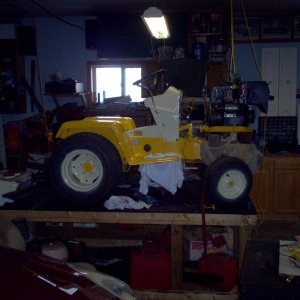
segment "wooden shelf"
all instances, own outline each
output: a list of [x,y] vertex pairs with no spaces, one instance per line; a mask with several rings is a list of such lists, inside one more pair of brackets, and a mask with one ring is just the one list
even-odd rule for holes
[[191,32],[190,35],[194,37],[209,36],[224,36],[224,32],[219,32],[213,33],[209,32],[201,33]]
[[[0,218],[8,219],[23,218],[30,222],[62,222],[69,228],[72,222],[87,223],[110,224],[130,224],[165,225],[170,225],[171,229],[171,250],[172,288],[179,291],[175,292],[165,291],[162,296],[170,292],[170,298],[177,294],[178,299],[184,299],[187,297],[182,294],[183,283],[182,279],[183,271],[183,227],[186,225],[202,225],[202,218],[200,213],[165,213],[143,212],[101,212],[91,211],[87,212],[77,211],[46,211],[24,210],[2,210],[0,212]],[[257,219],[256,215],[230,214],[206,214],[206,224],[209,226],[232,226],[235,230],[237,239],[239,263],[241,267],[245,246],[248,239],[251,226],[255,226]],[[225,293],[226,297],[223,299],[235,299],[237,293]],[[190,292],[189,297],[199,296],[202,292],[197,291]],[[160,298],[158,293],[155,299]],[[143,292],[148,295],[150,292]]]
[[[0,217],[11,219],[16,218],[25,218],[29,221],[36,222],[72,222],[95,223],[102,223],[107,224],[111,223],[130,224],[154,224],[189,225],[202,225],[201,213],[179,213],[129,212],[100,212],[92,211],[88,212],[78,211],[47,211],[25,210],[0,210]],[[244,224],[248,224],[252,226],[256,224],[257,218],[256,214],[251,215],[235,214],[206,214],[206,224],[210,226],[244,226]]]
[[227,23],[225,19],[224,13],[211,11],[210,12],[204,11],[200,11],[191,13],[189,20],[189,32],[188,36],[189,52],[194,54],[194,46],[198,43],[206,44],[208,52],[208,58],[213,60],[216,56],[215,53],[217,48],[222,50],[217,57],[220,58],[224,58],[226,53],[227,49],[228,34]]
[[81,93],[62,93],[58,94],[54,93],[47,93],[44,95],[51,96],[57,108],[58,107],[60,106],[59,99],[62,98],[74,98],[79,97],[83,105],[83,106],[87,107],[89,106],[88,99],[88,93],[83,92]]
[[19,53],[17,42],[15,39],[0,39],[0,71],[6,79],[1,79],[0,84],[0,114],[7,114],[26,113],[26,94],[24,90],[21,82],[25,72],[24,65],[24,56]]

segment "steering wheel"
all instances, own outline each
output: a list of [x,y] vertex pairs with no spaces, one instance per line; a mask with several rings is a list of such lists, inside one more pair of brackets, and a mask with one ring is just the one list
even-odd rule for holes
[[156,95],[157,91],[157,85],[159,82],[162,75],[166,73],[167,70],[165,69],[161,69],[154,72],[150,75],[144,77],[134,82],[133,84],[146,89],[152,94],[154,92]]

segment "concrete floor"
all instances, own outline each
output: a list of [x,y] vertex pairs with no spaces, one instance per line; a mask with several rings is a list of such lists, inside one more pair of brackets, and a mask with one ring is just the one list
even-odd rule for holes
[[252,235],[252,239],[259,240],[271,241],[286,240],[294,240],[294,236],[299,235],[300,235],[300,219],[295,219],[297,220],[292,219],[294,220],[265,220],[254,230]]

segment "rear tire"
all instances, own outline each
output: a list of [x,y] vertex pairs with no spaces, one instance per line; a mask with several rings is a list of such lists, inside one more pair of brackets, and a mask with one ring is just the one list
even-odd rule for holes
[[242,160],[235,157],[221,156],[208,166],[204,178],[204,188],[207,201],[221,207],[226,208],[241,205],[244,201],[248,201],[248,195],[252,186],[252,174],[247,164]]
[[121,160],[119,154],[113,144],[101,136],[91,133],[78,133],[60,142],[56,145],[50,160],[49,166],[50,178],[54,187],[58,194],[68,201],[74,204],[85,205],[89,205],[104,202],[111,194],[116,187],[122,168]]

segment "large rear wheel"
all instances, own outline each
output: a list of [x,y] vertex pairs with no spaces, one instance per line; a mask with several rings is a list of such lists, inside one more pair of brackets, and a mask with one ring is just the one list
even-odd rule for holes
[[116,187],[122,168],[121,160],[119,155],[113,144],[104,138],[92,133],[79,133],[59,142],[55,148],[50,161],[50,177],[54,187],[61,196],[70,202],[76,204],[94,204],[105,201]]
[[244,201],[248,200],[248,195],[252,186],[252,174],[247,164],[242,160],[234,157],[222,156],[209,165],[206,171],[204,179],[204,187],[207,200],[221,207],[227,208],[239,205]]

